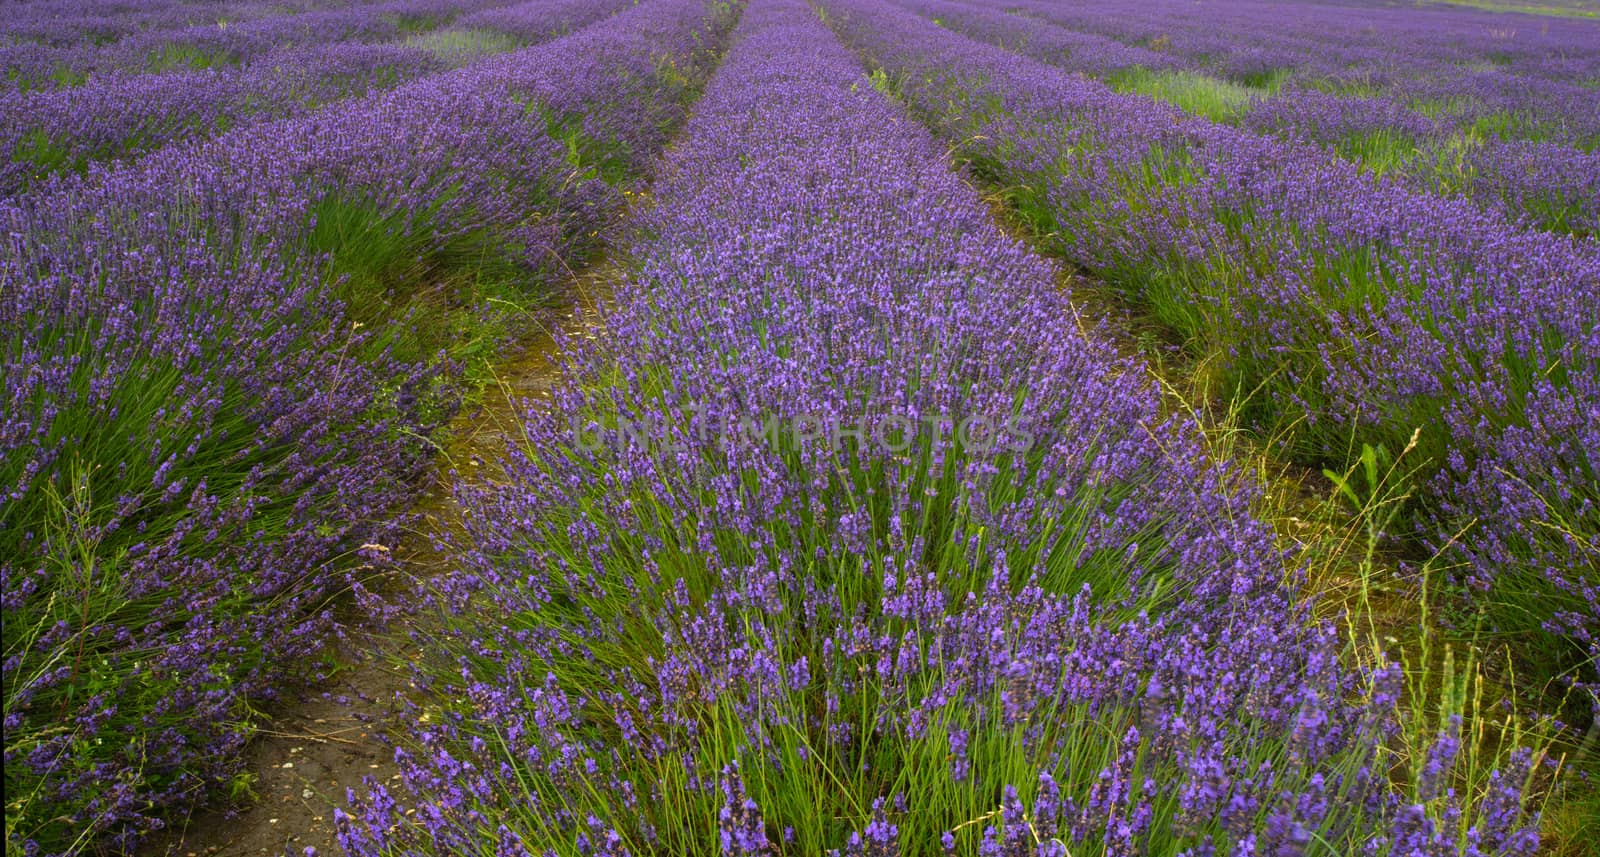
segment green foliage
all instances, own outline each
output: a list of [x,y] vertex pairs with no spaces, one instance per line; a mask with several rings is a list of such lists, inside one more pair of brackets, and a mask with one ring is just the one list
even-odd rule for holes
[[1539,139],[1538,127],[1531,124],[1529,118],[1519,113],[1508,110],[1495,110],[1480,114],[1473,121],[1468,129],[1467,133],[1479,137],[1486,137],[1504,139]]
[[20,93],[49,88],[53,85],[62,88],[68,88],[81,85],[87,81],[90,76],[85,72],[79,71],[65,65],[58,64],[40,79],[26,75],[18,68],[8,68],[5,73],[5,80],[16,87]]
[[391,22],[402,36],[410,36],[436,29],[446,23],[448,16],[423,13],[416,14],[392,14],[384,16],[385,20]]
[[1230,121],[1238,117],[1256,100],[1272,93],[1280,79],[1270,76],[1262,80],[1269,85],[1257,86],[1225,80],[1185,70],[1171,71],[1154,71],[1141,67],[1135,67],[1111,76],[1108,82],[1118,91],[1142,94],[1171,104],[1189,113],[1218,121]]
[[82,85],[88,80],[88,73],[72,69],[66,66],[58,66],[50,73],[50,80],[59,86],[64,88]]
[[586,126],[582,116],[560,116],[541,106],[536,109],[544,121],[548,135],[563,145],[566,161],[581,179],[599,179],[614,186],[621,185],[631,172],[630,162],[631,152],[619,138],[593,134]]
[[1301,78],[1298,82],[1307,88],[1339,96],[1354,98],[1369,98],[1379,96],[1382,92],[1382,88],[1368,80],[1345,77],[1329,78],[1313,76]]
[[520,46],[521,42],[508,34],[492,30],[468,29],[445,29],[412,36],[406,39],[406,45],[429,51],[445,61],[454,64],[464,64],[480,58],[512,50]]
[[1441,3],[1464,6],[1491,11],[1544,16],[1595,19],[1600,19],[1600,12],[1594,9],[1583,0],[1566,0],[1562,2],[1540,3],[1527,3],[1516,0],[1436,0]]
[[403,362],[421,363],[443,358],[467,362],[475,378],[482,373],[507,329],[508,318],[496,305],[519,306],[542,298],[525,293],[529,273],[511,248],[489,227],[451,228],[437,217],[443,198],[430,210],[409,214],[383,211],[365,200],[331,193],[318,204],[307,238],[310,250],[327,258],[326,275],[354,323],[377,332],[363,346],[370,358],[387,352]]
[[239,61],[238,57],[225,51],[209,51],[195,45],[184,43],[168,43],[150,52],[147,61],[147,71],[158,72],[186,69],[199,70],[237,65]]
[[38,175],[60,170],[69,169],[82,171],[87,159],[81,156],[75,157],[44,128],[35,128],[24,134],[13,149],[12,158],[14,162],[30,164]]
[[1230,79],[1244,86],[1270,95],[1277,94],[1294,74],[1294,70],[1282,68],[1260,71],[1236,72],[1229,75]]
[[1407,133],[1387,128],[1383,128],[1347,136],[1334,143],[1334,150],[1342,157],[1358,164],[1374,174],[1383,175],[1403,171],[1420,156],[1422,141]]
[[240,803],[258,798],[254,788],[259,778],[257,774],[247,771],[241,771],[228,782],[226,790],[227,797],[230,802]]

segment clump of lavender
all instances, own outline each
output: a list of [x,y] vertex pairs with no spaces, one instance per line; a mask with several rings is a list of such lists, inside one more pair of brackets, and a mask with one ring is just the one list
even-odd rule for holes
[[[598,178],[583,145],[623,167],[648,159],[697,79],[725,18],[699,0],[683,0],[638,10],[603,27],[294,119],[239,128],[212,141],[175,145],[132,163],[95,167],[0,203],[5,415],[0,424],[0,583],[3,587],[7,846],[47,852],[129,848],[170,809],[206,799],[239,770],[241,747],[251,733],[251,706],[315,670],[316,656],[338,631],[330,611],[383,555],[427,451],[419,441],[451,407],[456,381],[450,327],[472,312],[469,331],[493,333],[480,289],[494,275],[531,297],[614,215],[621,194]],[[457,315],[432,314],[440,287],[451,287]],[[571,137],[552,139],[548,124],[582,117]]]
[[975,192],[946,167],[943,147],[878,92],[805,4],[771,0],[747,8],[734,44],[670,156],[631,246],[632,267],[597,343],[568,342],[568,379],[529,421],[495,485],[463,492],[470,532],[461,568],[424,592],[446,609],[418,676],[436,695],[399,758],[404,786],[370,784],[338,822],[351,854],[1006,854],[1306,852],[1533,854],[1537,819],[1521,798],[1527,758],[1511,758],[1491,799],[1441,788],[1455,761],[1445,742],[1429,762],[1428,787],[1414,796],[1393,786],[1384,748],[1397,733],[1398,670],[1362,675],[1342,666],[1339,635],[1314,623],[1241,478],[1206,456],[1195,426],[1166,417],[1141,368],[1080,331],[1048,265],[999,232]]
[[1397,451],[1411,446],[1416,494],[1400,527],[1419,550],[1440,553],[1466,595],[1463,621],[1510,640],[1537,660],[1537,680],[1579,681],[1594,704],[1600,541],[1593,487],[1600,468],[1591,443],[1600,379],[1600,249],[1591,241],[1544,232],[1466,199],[1421,193],[1392,177],[1376,177],[1317,148],[1187,116],[1169,105],[1117,94],[1100,83],[953,33],[909,12],[870,1],[825,3],[838,30],[884,70],[884,79],[982,171],[1006,184],[1018,211],[1045,232],[1052,248],[1092,269],[1198,347],[1217,357],[1222,384],[1250,395],[1241,412],[1303,461],[1343,468],[1362,444]]

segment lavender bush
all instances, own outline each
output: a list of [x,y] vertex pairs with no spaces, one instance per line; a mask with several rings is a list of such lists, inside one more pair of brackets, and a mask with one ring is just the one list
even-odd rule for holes
[[1593,448],[1575,441],[1591,433],[1599,375],[1600,249],[1591,243],[1534,231],[1466,201],[1420,194],[1311,149],[1204,121],[955,34],[886,4],[839,2],[826,6],[850,42],[866,52],[911,103],[986,174],[1006,184],[1016,206],[1060,253],[1097,272],[1220,361],[1223,385],[1249,397],[1250,417],[1269,430],[1286,428],[1293,455],[1342,468],[1362,442],[1400,451],[1419,428],[1422,495],[1412,518],[1426,547],[1443,551],[1493,634],[1523,635],[1544,676],[1592,676],[1599,614]]
[[417,601],[446,607],[417,675],[437,703],[418,713],[413,745],[399,752],[404,787],[372,784],[338,820],[351,854],[1533,854],[1537,819],[1524,804],[1525,751],[1460,786],[1467,744],[1449,720],[1394,770],[1382,752],[1396,732],[1397,670],[1360,674],[1341,665],[1339,636],[1309,620],[1292,561],[1277,552],[1245,479],[1204,453],[1196,425],[1166,416],[1141,367],[1080,332],[1049,265],[997,231],[976,193],[946,167],[944,147],[879,92],[804,3],[758,0],[745,11],[734,45],[668,159],[629,248],[632,262],[598,342],[568,341],[566,382],[535,408],[499,479],[463,492],[470,532],[461,571],[425,585]]
[[6,848],[52,853],[130,848],[170,808],[198,801],[239,771],[239,749],[250,733],[250,705],[316,668],[314,656],[337,630],[328,606],[361,582],[362,565],[379,557],[422,455],[417,441],[450,406],[449,380],[460,337],[485,333],[482,300],[498,287],[521,301],[534,300],[549,275],[589,246],[621,196],[602,179],[650,158],[703,74],[726,11],[697,0],[674,0],[640,7],[590,30],[292,120],[247,126],[208,142],[167,147],[131,164],[101,166],[0,203],[6,417],[0,425],[0,555],[3,560]]

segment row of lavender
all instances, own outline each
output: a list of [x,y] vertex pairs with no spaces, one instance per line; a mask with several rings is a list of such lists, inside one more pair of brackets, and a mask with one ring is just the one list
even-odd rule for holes
[[355,3],[299,14],[267,15],[240,22],[214,21],[189,26],[143,30],[104,45],[85,42],[57,45],[14,39],[0,46],[0,68],[4,68],[6,87],[24,90],[78,85],[99,75],[138,74],[187,68],[196,69],[230,66],[286,46],[300,47],[344,41],[387,42],[421,29],[429,28],[469,7],[490,5],[498,0],[477,0],[476,4],[447,0],[392,0],[381,3]]
[[1413,443],[1419,498],[1411,512],[1420,538],[1446,555],[1488,616],[1487,631],[1518,636],[1546,673],[1591,675],[1600,649],[1600,419],[1600,244],[1532,231],[1465,201],[1410,192],[1312,148],[1203,121],[1156,102],[1115,93],[1096,82],[961,36],[890,4],[861,0],[826,3],[846,40],[866,53],[916,109],[985,173],[1008,187],[1011,200],[1053,249],[1091,269],[1220,361],[1224,387],[1244,394],[1259,426],[1284,429],[1293,455],[1343,468],[1363,442],[1396,454]]
[[[1152,6],[1127,15],[1091,5],[1036,2],[1001,7],[962,0],[918,0],[904,4],[959,31],[1067,69],[1095,75],[1119,89],[1157,96],[1208,118],[1325,147],[1379,174],[1393,174],[1429,190],[1464,194],[1553,231],[1595,235],[1600,226],[1600,91],[1574,82],[1460,67],[1458,51],[1430,60],[1426,52],[1413,51],[1405,29],[1378,39],[1341,41],[1295,33],[1296,14],[1320,21],[1316,5],[1298,5],[1270,14],[1243,0],[1196,15],[1191,7]],[[1557,25],[1566,41],[1549,48],[1600,74],[1600,25],[1579,21]],[[1538,31],[1515,30],[1521,41],[1497,40],[1508,47],[1540,42]],[[1442,25],[1454,20],[1449,13],[1433,13]]]
[[168,810],[204,799],[240,770],[240,747],[249,737],[251,704],[306,673],[337,627],[329,608],[380,556],[426,452],[420,438],[453,406],[454,330],[482,339],[497,328],[486,300],[540,301],[554,272],[575,263],[622,198],[602,177],[625,177],[656,154],[707,64],[726,10],[702,0],[653,0],[570,36],[298,118],[243,127],[206,143],[172,145],[147,157],[0,202],[4,422],[0,422],[0,573],[3,577],[7,849],[49,853],[130,846]]
[[32,0],[10,6],[5,20],[0,22],[0,38],[10,42],[29,42],[67,47],[83,43],[106,44],[136,33],[152,30],[170,30],[199,25],[223,25],[275,16],[325,10],[350,5],[351,0],[289,0],[268,4],[252,0],[231,0],[227,2],[210,2],[206,0]]
[[[1142,45],[1198,59],[1241,83],[1259,79],[1281,70],[1310,70],[1321,76],[1378,86],[1424,76],[1449,66],[1468,74],[1491,67],[1508,79],[1561,81],[1581,85],[1593,82],[1600,72],[1592,36],[1598,24],[1593,20],[1510,15],[1452,6],[1404,7],[1305,2],[1286,7],[1257,0],[1235,0],[1209,9],[1203,20],[1172,1],[1146,4],[1124,13],[1092,0],[1021,0],[1008,8],[1068,23],[1075,29],[1100,34],[1129,45]],[[1242,31],[1260,35],[1259,41],[1235,37]]]
[[[1430,188],[1467,193],[1529,215],[1544,228],[1594,235],[1600,227],[1600,46],[1600,22],[1496,16],[1472,10],[1384,11],[1356,26],[1339,7],[1297,6],[1287,15],[1247,2],[1208,12],[1203,23],[1177,6],[1162,7],[1152,18],[1105,28],[1121,12],[1108,9],[1064,16],[1062,5],[1039,2],[1025,8],[1050,20],[1089,26],[1126,38],[1163,39],[1166,54],[1182,58],[1195,68],[1246,84],[1281,83],[1269,99],[1262,90],[1249,91],[1228,117],[1246,126],[1324,144],[1380,172],[1394,171]],[[1151,37],[1150,27],[1168,34]]]
[[1449,115],[1468,124],[1506,114],[1483,126],[1512,136],[1541,138],[1593,147],[1600,143],[1600,125],[1590,111],[1600,77],[1599,21],[1498,15],[1469,9],[1366,9],[1364,15],[1352,16],[1348,7],[1305,3],[1285,8],[1252,0],[1233,0],[1200,16],[1181,2],[1154,3],[1131,12],[1104,3],[1023,0],[1012,8],[1027,17],[1103,36],[1245,85],[1261,86],[1288,78],[1306,86],[1335,92],[1387,96]]
[[[373,44],[356,37],[324,44],[277,48],[245,58],[237,67],[144,74],[104,74],[78,87],[0,93],[0,196],[17,193],[60,171],[83,172],[96,162],[134,156],[177,140],[198,141],[242,124],[306,114],[331,101],[384,89],[490,52],[542,42],[613,13],[635,0],[540,0],[487,8],[482,0],[430,0],[432,20],[455,22],[425,39],[411,38],[405,43]],[[402,6],[415,12],[422,5],[410,0],[363,7],[348,13],[380,26]]]
[[462,491],[470,532],[461,572],[427,584],[419,602],[444,604],[443,631],[427,633],[418,678],[434,699],[400,757],[404,787],[374,784],[338,822],[351,855],[714,854],[1534,854],[1536,819],[1521,804],[1526,755],[1460,793],[1452,789],[1461,743],[1449,727],[1394,771],[1379,750],[1394,738],[1395,671],[1362,678],[1339,665],[1337,636],[1311,623],[1243,479],[1205,455],[1196,425],[1167,417],[1142,368],[1078,332],[1049,265],[997,230],[979,196],[946,166],[944,146],[871,86],[861,67],[800,0],[754,0],[680,142],[671,149],[600,340],[567,342],[567,381],[535,408],[495,485]]

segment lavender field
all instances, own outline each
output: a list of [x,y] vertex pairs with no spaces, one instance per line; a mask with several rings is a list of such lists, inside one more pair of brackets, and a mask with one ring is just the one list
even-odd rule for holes
[[1270,0],[21,0],[0,10],[0,528],[6,857],[17,855],[1042,855],[1485,855],[1600,855],[1600,9],[1585,2]]

